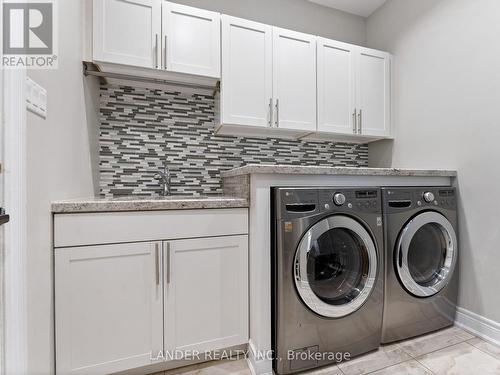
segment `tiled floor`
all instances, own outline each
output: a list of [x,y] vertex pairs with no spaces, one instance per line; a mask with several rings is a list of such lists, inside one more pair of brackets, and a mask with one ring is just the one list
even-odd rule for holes
[[[383,346],[376,351],[344,363],[305,373],[307,375],[359,375],[363,374],[382,375],[424,375],[428,374],[441,375],[477,375],[500,374],[500,348],[478,338],[457,327],[452,327],[441,331],[402,342]],[[245,360],[237,361],[212,362],[166,372],[165,375],[251,375]]]

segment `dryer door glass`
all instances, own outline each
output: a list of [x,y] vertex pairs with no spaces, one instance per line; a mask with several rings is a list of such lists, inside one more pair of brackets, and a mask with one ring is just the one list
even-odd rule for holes
[[419,228],[414,235],[410,243],[408,251],[408,267],[411,276],[415,282],[424,287],[436,284],[439,280],[439,276],[446,260],[447,244],[448,235],[444,232],[442,227],[435,223],[428,223]]
[[295,283],[297,290],[303,301],[309,308],[318,314],[327,317],[340,317],[345,316],[359,309],[369,296],[373,288],[377,272],[377,255],[375,245],[370,235],[360,223],[349,217],[341,215],[335,215],[322,220],[314,225],[303,237],[298,247],[295,258]]
[[333,228],[324,233],[315,241],[311,245],[307,261],[307,278],[312,291],[324,302],[334,305],[343,305],[355,299],[363,288],[368,276],[369,264],[367,249],[362,240],[355,232],[345,228]]
[[435,212],[426,212],[417,216],[407,224],[401,233],[398,241],[396,255],[396,270],[406,290],[419,297],[428,297],[437,293],[445,287],[451,278],[456,262],[457,255],[456,246],[456,235],[450,222],[442,214]]

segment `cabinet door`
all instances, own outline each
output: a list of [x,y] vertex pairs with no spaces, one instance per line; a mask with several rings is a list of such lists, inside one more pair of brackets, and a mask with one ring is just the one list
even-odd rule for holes
[[182,240],[165,243],[165,298],[165,350],[194,351],[206,351],[220,349],[249,342],[248,341],[248,235]]
[[317,55],[318,83],[318,131],[325,132],[353,134],[355,131],[355,81],[354,66],[356,51],[356,47],[352,45],[323,38],[318,38]]
[[56,337],[56,361],[58,374],[106,374],[151,364],[151,355],[155,356],[158,351],[163,349],[163,314],[161,268],[161,243],[134,243],[114,245],[81,247],[57,249],[55,253],[55,315]]
[[159,67],[161,39],[161,0],[93,0],[93,17],[94,21],[93,46],[94,60],[99,61],[151,68]]
[[162,8],[163,36],[163,53],[162,60],[164,68],[170,71],[220,78],[220,13],[213,12],[169,2],[163,2]]
[[271,108],[272,102],[272,27],[267,25],[223,15],[222,20],[222,69],[221,92],[221,123],[265,127],[271,126],[272,116]]
[[390,117],[391,85],[390,73],[391,69],[391,56],[387,53],[359,47],[358,57],[357,97],[358,119],[358,125],[361,129],[362,135],[385,136],[390,136],[391,131],[390,127],[391,123]]
[[275,125],[281,128],[297,130],[316,131],[316,36],[295,32],[274,27],[273,32],[273,92],[275,100]]

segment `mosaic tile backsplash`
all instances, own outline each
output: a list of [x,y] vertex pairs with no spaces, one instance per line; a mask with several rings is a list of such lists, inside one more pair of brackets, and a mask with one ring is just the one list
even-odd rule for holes
[[343,166],[364,167],[368,165],[368,146],[337,143],[297,141],[269,138],[251,138],[214,135],[214,97],[199,93],[185,93],[149,88],[134,88],[126,86],[102,85],[100,91],[100,193],[102,197],[114,197],[130,195],[155,196],[160,194],[161,189],[154,177],[165,159],[172,172],[172,195],[209,195],[222,193],[221,171],[252,163],[325,166]]

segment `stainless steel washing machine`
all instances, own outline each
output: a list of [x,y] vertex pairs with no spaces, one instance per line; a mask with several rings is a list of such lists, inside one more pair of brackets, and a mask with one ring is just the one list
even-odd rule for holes
[[458,256],[457,231],[457,202],[455,188],[432,187],[404,188],[382,188],[382,197],[384,214],[386,263],[382,342],[387,343],[400,340],[434,331],[452,325],[455,317],[458,286],[457,260]]
[[316,188],[276,188],[272,190],[273,203],[272,299],[272,327],[273,369],[278,374],[288,374],[337,362],[377,349],[380,343],[383,303],[383,230],[381,210],[381,193],[379,188],[354,189]]

